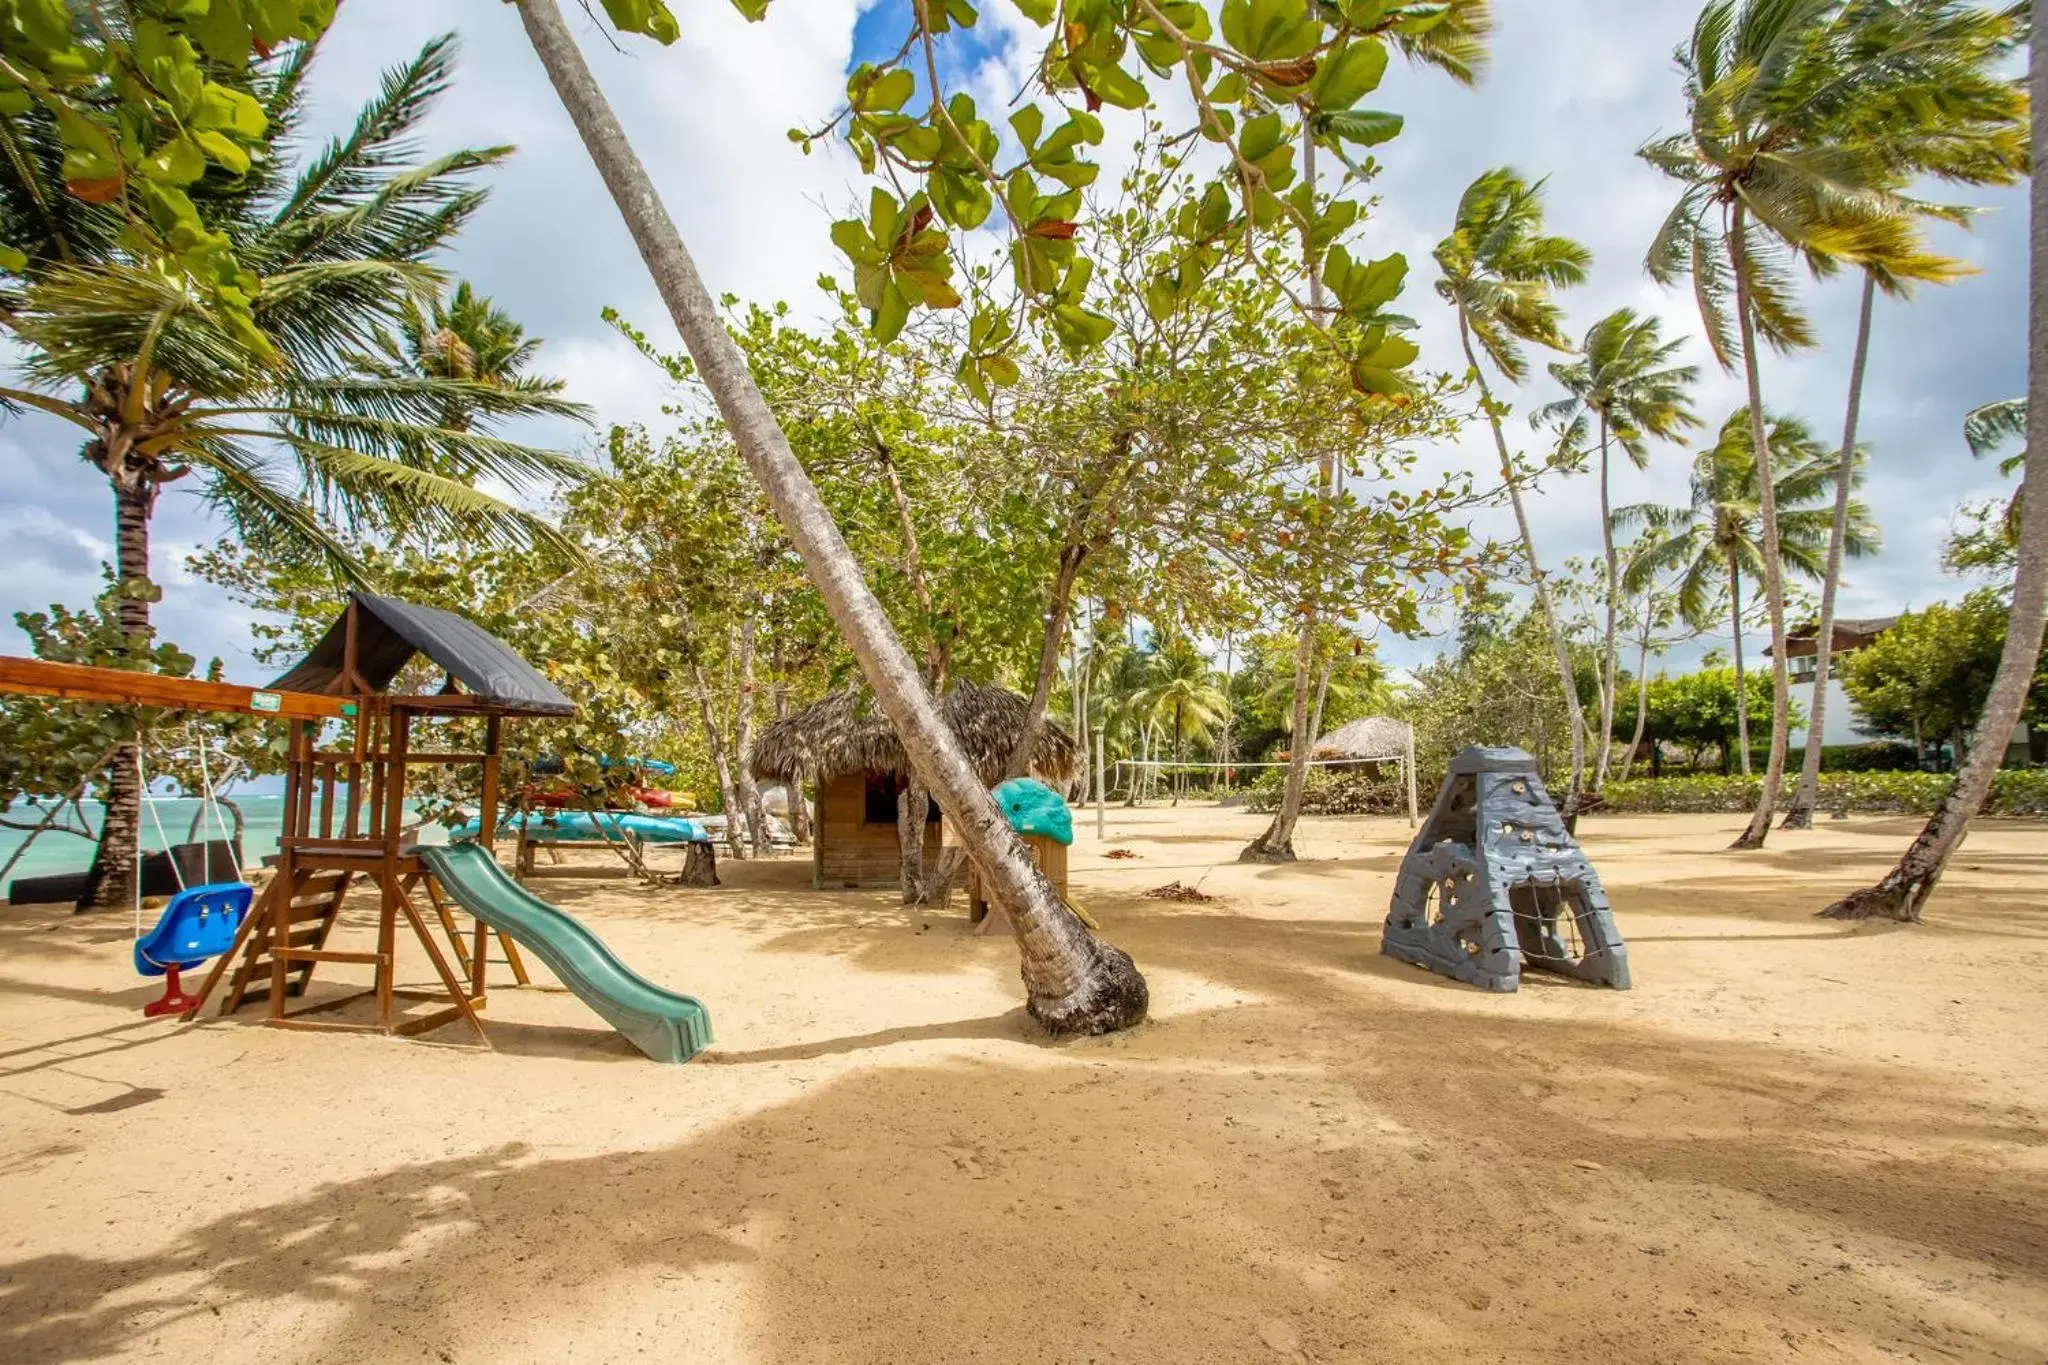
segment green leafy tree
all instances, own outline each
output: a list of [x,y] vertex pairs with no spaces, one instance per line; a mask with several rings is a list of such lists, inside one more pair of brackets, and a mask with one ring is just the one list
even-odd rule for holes
[[[1653,769],[1663,746],[1675,746],[1688,752],[1691,765],[1697,767],[1699,756],[1708,748],[1717,749],[1720,772],[1729,774],[1735,753],[1739,753],[1751,726],[1768,723],[1773,703],[1768,679],[1756,674],[1740,675],[1732,668],[1709,668],[1674,677],[1660,676],[1645,681],[1644,694],[1646,721],[1643,738],[1651,747]],[[1739,695],[1745,704],[1737,705]]]
[[332,21],[337,0],[221,0],[197,5],[170,0],[109,0],[86,8],[56,0],[16,0],[0,27],[0,116],[4,116],[8,170],[0,189],[0,273],[32,276],[38,261],[98,259],[120,250],[157,265],[166,291],[187,291],[234,343],[272,359],[272,343],[252,318],[263,286],[237,243],[200,205],[202,182],[244,178],[265,159],[283,111],[267,100],[252,66],[289,44],[298,62]]
[[1587,334],[1578,359],[1550,364],[1550,373],[1571,395],[1536,412],[1536,420],[1561,425],[1566,444],[1584,445],[1590,423],[1597,446],[1604,575],[1603,683],[1599,724],[1600,746],[1591,786],[1596,793],[1606,781],[1612,749],[1618,648],[1617,623],[1622,594],[1611,503],[1611,448],[1617,444],[1637,469],[1648,468],[1652,440],[1670,441],[1701,425],[1691,406],[1690,390],[1698,378],[1698,367],[1672,363],[1684,341],[1664,341],[1658,320],[1624,307],[1597,321]]
[[[1694,457],[1690,503],[1682,508],[1639,503],[1617,512],[1618,524],[1643,528],[1645,541],[1632,557],[1623,582],[1632,590],[1641,590],[1660,576],[1673,578],[1679,614],[1696,625],[1705,625],[1710,604],[1721,601],[1727,609],[1738,689],[1745,670],[1743,646],[1744,582],[1766,582],[1777,563],[1813,580],[1822,577],[1832,519],[1831,502],[1839,466],[1802,421],[1782,415],[1770,418],[1768,445],[1773,454],[1773,534],[1767,536],[1762,488],[1765,472],[1750,441],[1753,426],[1746,411],[1740,409],[1725,421],[1714,444]],[[1882,542],[1865,506],[1853,499],[1850,505],[1848,552],[1856,557],[1876,552]],[[1743,714],[1739,747],[1743,775],[1750,775],[1747,714]],[[1783,647],[1778,644],[1773,658],[1782,665]]]
[[[1929,742],[1948,741],[1960,765],[1975,742],[1990,743],[2002,753],[2011,733],[1973,735],[1996,677],[2010,622],[2002,591],[1986,588],[1970,594],[1957,604],[1940,603],[1901,616],[1896,624],[1845,661],[1841,680],[1860,730],[1869,735],[1911,739],[1922,753]],[[2037,676],[2021,718],[2038,724],[2048,703],[2048,676]]]
[[[1553,677],[1530,669],[1528,660],[1546,650],[1551,629],[1538,608],[1511,616],[1504,598],[1484,593],[1468,604],[1460,619],[1457,647],[1418,669],[1397,700],[1392,713],[1414,727],[1417,771],[1425,784],[1440,781],[1452,756],[1470,744],[1520,747],[1533,756],[1547,785],[1571,773],[1573,714]],[[1570,644],[1574,694],[1581,709],[1596,696],[1599,677],[1597,651],[1581,641]]]
[[[23,349],[22,385],[0,388],[0,400],[48,413],[81,429],[83,461],[107,480],[115,499],[118,608],[124,629],[144,640],[158,589],[149,576],[149,525],[163,486],[189,476],[238,536],[322,557],[343,574],[362,571],[335,527],[389,526],[454,537],[486,535],[517,545],[552,535],[534,515],[477,490],[485,478],[536,490],[580,474],[576,461],[493,434],[504,420],[536,414],[581,418],[579,404],[464,379],[367,373],[356,361],[379,327],[401,315],[410,296],[439,279],[427,258],[446,246],[484,199],[469,179],[510,149],[459,151],[420,165],[406,165],[409,137],[449,79],[453,40],[438,39],[392,73],[342,138],[304,154],[295,139],[313,47],[302,43],[255,75],[264,140],[247,166],[207,170],[182,192],[238,259],[263,271],[246,316],[206,306],[149,243],[82,214],[83,232],[40,212],[64,196],[53,126],[18,117],[7,124],[18,154],[0,161],[0,238],[28,243],[4,325]],[[140,804],[129,755],[115,756],[103,843],[85,894],[94,905],[125,902],[133,874],[133,822]],[[460,431],[440,422],[453,407],[474,415]]]
[[[1181,263],[1198,278],[1205,252],[1236,243],[1232,231],[1294,215],[1308,239],[1328,241],[1321,272],[1353,324],[1329,329],[1361,387],[1395,386],[1415,350],[1381,314],[1380,279],[1371,266],[1359,273],[1331,232],[1358,211],[1281,198],[1294,179],[1287,112],[1333,151],[1383,141],[1398,131],[1398,119],[1358,107],[1385,70],[1389,45],[1468,77],[1488,16],[1483,3],[1392,5],[1376,0],[1313,9],[1307,0],[1231,0],[1216,18],[1188,0],[1068,8],[1031,0],[1025,16],[1052,30],[1041,69],[1048,94],[1071,92],[1084,104],[1053,126],[1034,99],[1010,117],[1027,162],[998,175],[999,139],[962,92],[948,97],[939,80],[938,41],[972,29],[978,16],[969,3],[918,4],[899,56],[885,66],[863,65],[849,79],[847,109],[824,132],[841,130],[867,163],[925,187],[904,201],[879,191],[865,220],[835,225],[836,240],[856,266],[856,291],[885,335],[907,317],[912,299],[935,308],[957,305],[942,227],[978,227],[1001,203],[1017,289],[1067,344],[1083,348],[1101,339],[1103,320],[1081,302],[1093,271],[1077,242],[1076,195],[1096,174],[1078,151],[1101,137],[1092,112],[1104,102],[1137,109],[1153,103],[1145,74],[1183,82],[1199,108],[1194,131],[1228,150],[1226,222],[1213,232],[1197,217]],[[1130,957],[1103,944],[1057,898],[980,786],[725,329],[716,305],[552,0],[518,0],[523,28],[651,269],[690,355],[922,779],[940,798],[1018,940],[1030,1013],[1052,1032],[1100,1032],[1142,1019],[1148,993]],[[607,14],[618,28],[672,43],[680,30],[663,0],[606,0]],[[1000,384],[1014,324],[991,316],[981,328],[987,351],[968,362],[983,381]],[[918,85],[906,63],[922,59],[928,102],[921,115],[903,113]],[[738,0],[741,13],[760,19],[767,0]]]
[[1572,347],[1561,331],[1562,313],[1552,296],[1555,290],[1583,282],[1591,254],[1576,241],[1543,232],[1542,182],[1531,184],[1509,167],[1482,174],[1461,196],[1452,233],[1435,247],[1435,257],[1442,273],[1437,292],[1457,313],[1460,341],[1494,438],[1504,484],[1515,516],[1522,553],[1543,618],[1548,622],[1549,645],[1570,723],[1573,757],[1565,810],[1575,810],[1585,771],[1585,722],[1573,677],[1570,648],[1536,549],[1522,497],[1527,473],[1508,448],[1503,425],[1506,406],[1494,397],[1480,354],[1512,385],[1527,377],[1526,343],[1566,352]]

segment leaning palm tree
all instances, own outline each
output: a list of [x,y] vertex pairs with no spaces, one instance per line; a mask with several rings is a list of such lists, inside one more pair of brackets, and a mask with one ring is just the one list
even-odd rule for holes
[[1825,271],[1832,262],[1876,263],[1901,278],[1947,278],[1954,264],[1927,252],[1883,127],[1921,103],[1945,98],[1935,77],[1907,51],[1859,42],[1845,14],[1898,0],[1746,0],[1713,0],[1701,12],[1689,42],[1677,53],[1688,109],[1688,131],[1644,145],[1639,155],[1685,186],[1648,252],[1647,267],[1660,284],[1690,278],[1709,342],[1723,367],[1745,373],[1752,446],[1760,452],[1761,568],[1774,651],[1772,744],[1757,809],[1735,848],[1761,847],[1778,800],[1789,728],[1790,694],[1784,663],[1784,599],[1777,514],[1758,358],[1758,341],[1781,351],[1813,344],[1812,329],[1793,304],[1793,259]]
[[1597,321],[1588,332],[1578,360],[1551,364],[1550,373],[1571,395],[1538,411],[1536,421],[1560,423],[1573,446],[1584,444],[1588,422],[1597,427],[1602,540],[1605,571],[1605,612],[1599,756],[1594,768],[1593,791],[1598,791],[1606,781],[1611,754],[1617,667],[1617,619],[1620,573],[1613,531],[1610,447],[1618,444],[1637,469],[1647,469],[1652,439],[1671,440],[1702,424],[1692,410],[1689,390],[1698,378],[1698,367],[1671,363],[1683,340],[1663,341],[1658,320],[1625,307]]
[[[347,134],[303,156],[295,138],[312,46],[300,45],[258,79],[268,121],[269,147],[240,178],[214,168],[187,190],[209,230],[222,234],[243,266],[255,272],[249,322],[222,315],[132,235],[110,230],[109,214],[66,195],[58,131],[33,117],[7,119],[8,156],[0,159],[0,239],[22,244],[29,260],[8,286],[3,324],[22,350],[17,383],[0,389],[0,401],[57,416],[83,432],[82,459],[112,486],[116,516],[115,566],[123,632],[138,642],[150,637],[149,525],[163,486],[186,477],[236,533],[359,576],[346,536],[367,526],[420,529],[516,544],[555,536],[541,520],[476,488],[486,478],[520,489],[540,489],[581,474],[577,461],[491,434],[501,421],[533,414],[584,419],[586,410],[551,393],[523,392],[447,376],[375,374],[357,362],[377,332],[440,279],[428,260],[456,235],[484,198],[469,180],[511,149],[463,150],[409,165],[409,137],[449,79],[454,40],[441,37],[389,74]],[[110,765],[106,817],[84,903],[115,904],[130,897],[140,792],[132,749],[124,747]],[[475,414],[464,430],[443,424],[452,406]]]
[[1186,638],[1176,638],[1152,658],[1147,682],[1133,699],[1138,710],[1149,719],[1170,728],[1174,747],[1174,800],[1177,805],[1183,791],[1185,747],[1188,740],[1204,741],[1225,716],[1229,702],[1216,683],[1216,672],[1206,657]]
[[1064,903],[1011,830],[940,715],[918,671],[759,389],[658,193],[584,60],[555,0],[517,0],[525,33],[640,250],[699,374],[877,696],[912,762],[945,809],[995,903],[1006,911],[1019,946],[1029,1013],[1051,1032],[1100,1033],[1142,1021],[1149,1001],[1146,982],[1127,954],[1097,939]]
[[[1743,642],[1744,582],[1761,583],[1769,570],[1764,532],[1762,479],[1765,464],[1754,454],[1747,411],[1739,409],[1726,420],[1714,445],[1695,456],[1688,506],[1636,504],[1617,511],[1617,525],[1644,527],[1646,538],[1632,554],[1623,582],[1629,592],[1648,592],[1663,578],[1674,580],[1678,613],[1690,624],[1703,628],[1725,587],[1737,697],[1746,699]],[[1822,575],[1832,522],[1832,495],[1839,465],[1800,420],[1774,415],[1767,426],[1779,534],[1777,547],[1783,567],[1815,580]],[[1881,540],[1865,506],[1850,500],[1846,551],[1860,557],[1878,550]],[[1736,708],[1741,773],[1751,773],[1747,704]],[[1809,726],[1808,747],[1818,745],[1818,734]],[[1780,664],[1784,647],[1774,645]]]
[[1520,383],[1528,374],[1525,342],[1569,352],[1571,346],[1560,330],[1562,315],[1552,291],[1584,280],[1591,254],[1575,240],[1543,233],[1542,181],[1531,185],[1511,168],[1496,168],[1480,175],[1461,196],[1452,233],[1433,252],[1442,273],[1436,291],[1456,312],[1461,344],[1490,426],[1534,591],[1546,622],[1572,729],[1572,777],[1565,810],[1575,811],[1585,772],[1586,722],[1579,699],[1564,628],[1537,553],[1524,504],[1521,471],[1506,442],[1501,415],[1481,361],[1481,352],[1509,383]]
[[[2048,498],[2039,494],[2048,487],[2048,178],[2036,173],[2031,185],[2029,372],[2020,509],[2008,630],[1998,670],[1978,722],[1980,734],[2008,735],[2019,719],[2039,664],[2048,616]],[[1821,912],[1835,918],[1887,917],[1916,921],[1985,799],[2003,755],[1997,743],[1974,744],[1938,810],[1891,872],[1874,886],[1852,894]],[[2031,130],[2034,137],[2048,136],[2048,44],[2037,41],[2030,46]],[[2030,19],[2036,32],[2048,18],[2048,0],[2034,0]]]
[[[1924,68],[1924,86],[1941,98],[1852,104],[1844,116],[1869,126],[1863,140],[1878,144],[1896,165],[1895,180],[1902,187],[1923,176],[1972,185],[2007,185],[2025,175],[2028,164],[2025,87],[1999,72],[2026,35],[2025,5],[1994,9],[1944,0],[1885,0],[1848,6],[1842,18],[1860,62],[1876,56],[1891,65]],[[1843,472],[1820,599],[1808,732],[1822,732],[1831,670],[1834,612],[1846,533],[1848,477],[1856,443],[1874,304],[1880,288],[1890,298],[1910,297],[1916,276],[1896,274],[1884,261],[1863,262],[1859,316],[1840,451]],[[1809,743],[1782,828],[1809,828],[1818,795],[1821,746]],[[1901,199],[1895,213],[1967,225],[1974,211],[1962,206],[1915,203]],[[1938,278],[1932,257],[1918,278]],[[1957,275],[1965,267],[1949,263]]]

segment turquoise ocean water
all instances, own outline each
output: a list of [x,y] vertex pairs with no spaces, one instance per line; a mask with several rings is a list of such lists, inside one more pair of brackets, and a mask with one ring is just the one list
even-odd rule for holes
[[[154,797],[142,817],[143,848],[147,851],[159,851],[168,843],[227,836],[212,815],[201,822],[201,830],[193,834],[192,825],[203,804],[196,798]],[[39,836],[7,878],[85,871],[91,861],[94,844],[89,840],[52,831]],[[239,795],[234,798],[245,816],[244,857],[258,867],[262,858],[277,851],[282,824],[283,802],[282,795]],[[28,836],[24,830],[0,829],[0,863],[11,857]],[[8,811],[10,822],[32,824],[40,820],[43,812],[19,804]],[[83,810],[96,833],[101,813],[97,803],[86,802]],[[346,788],[338,790],[336,820],[341,819],[340,805],[346,798]],[[223,809],[217,815],[232,829],[232,816]],[[315,820],[321,809],[316,795]]]

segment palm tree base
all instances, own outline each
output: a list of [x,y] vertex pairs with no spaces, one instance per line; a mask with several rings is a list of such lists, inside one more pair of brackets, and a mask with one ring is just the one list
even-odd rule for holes
[[1277,845],[1269,844],[1263,835],[1245,846],[1238,856],[1238,861],[1242,863],[1277,864],[1293,863],[1298,859],[1290,841]]
[[1882,919],[1903,923],[1921,923],[1920,902],[1913,886],[1881,884],[1858,891],[1830,905],[1818,913],[1817,917],[1835,920],[1855,921]]
[[1127,952],[1087,935],[1089,962],[1080,987],[1059,998],[1029,994],[1026,1011],[1045,1031],[1056,1036],[1094,1036],[1130,1028],[1144,1021],[1149,1005],[1148,985]]
[[1812,811],[1810,807],[1795,807],[1787,812],[1779,826],[1780,830],[1793,829],[1810,829],[1812,825]]

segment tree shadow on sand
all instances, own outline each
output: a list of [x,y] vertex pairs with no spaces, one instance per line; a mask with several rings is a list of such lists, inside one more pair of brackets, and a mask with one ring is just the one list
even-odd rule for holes
[[[1816,1065],[1769,1049],[1648,1037],[1604,1026],[1384,1010],[1360,1019],[1332,999],[1190,1015],[1123,1038],[1011,1059],[1001,1055],[825,1073],[794,1099],[654,1150],[553,1157],[515,1141],[401,1167],[206,1219],[152,1251],[40,1256],[0,1267],[0,1357],[25,1365],[239,1341],[252,1355],[322,1361],[446,1358],[624,1358],[636,1332],[661,1335],[668,1359],[784,1362],[1253,1359],[1467,1361],[1528,1347],[1554,1359],[1778,1357],[1814,1337],[1855,1359],[1910,1341],[1971,1354],[2038,1354],[2048,1253],[2043,1177],[1979,1155],[2041,1144],[2025,1118],[1973,1115],[1924,1081]],[[792,1050],[792,1063],[851,1050]]]

